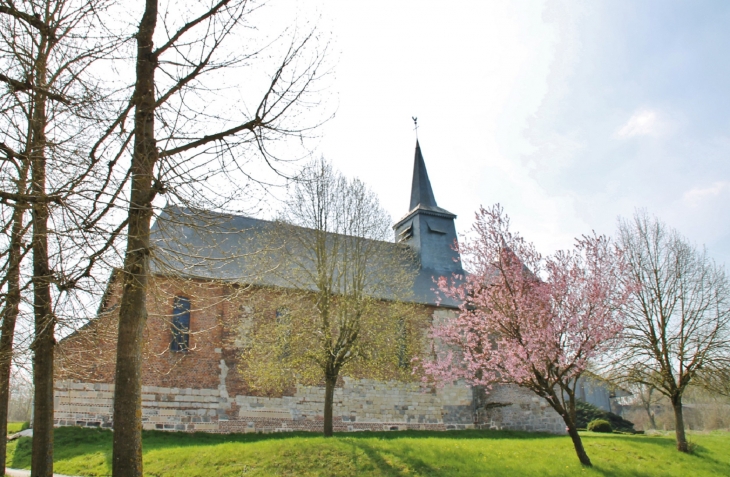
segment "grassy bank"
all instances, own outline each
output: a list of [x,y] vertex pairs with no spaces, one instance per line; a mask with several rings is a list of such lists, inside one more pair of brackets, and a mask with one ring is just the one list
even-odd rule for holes
[[[426,432],[342,433],[329,439],[310,434],[226,435],[144,432],[144,456],[145,474],[151,476],[317,476],[467,476],[471,475],[512,476],[530,475],[553,476],[565,475],[604,476],[707,476],[730,475],[730,433],[722,432],[690,435],[696,449],[694,455],[682,455],[675,451],[672,436],[639,436],[583,433],[584,444],[594,464],[593,469],[584,469],[579,465],[568,437],[511,432],[471,431],[454,431],[446,433]],[[56,472],[77,475],[110,475],[111,432],[93,429],[61,428],[55,434]],[[17,468],[29,468],[31,439],[23,438],[9,444],[8,465]]]
[[13,434],[19,432],[24,429],[28,427],[28,423],[26,422],[9,422],[7,426],[7,433],[9,434]]

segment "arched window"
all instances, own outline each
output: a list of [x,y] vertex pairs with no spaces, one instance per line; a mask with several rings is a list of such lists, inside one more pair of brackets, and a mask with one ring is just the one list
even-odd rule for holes
[[171,351],[187,351],[189,347],[190,321],[190,313],[191,307],[189,298],[179,296],[175,296],[173,303],[173,313],[171,330],[172,332],[172,339],[170,347]]

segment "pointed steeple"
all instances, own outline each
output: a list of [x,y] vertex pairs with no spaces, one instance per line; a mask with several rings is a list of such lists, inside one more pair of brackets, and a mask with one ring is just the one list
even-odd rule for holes
[[[409,246],[415,253],[420,266],[414,284],[414,296],[423,303],[435,303],[436,297],[433,291],[435,278],[442,276],[450,277],[464,274],[459,254],[454,248],[457,238],[455,227],[455,215],[437,205],[427,172],[418,139],[416,144],[410,205],[408,213],[393,226],[395,242]],[[459,304],[447,297],[440,305],[454,307]]]
[[427,207],[437,207],[433,192],[427,172],[425,164],[418,140],[417,140],[415,152],[413,175],[410,205],[409,210],[413,210],[419,205]]

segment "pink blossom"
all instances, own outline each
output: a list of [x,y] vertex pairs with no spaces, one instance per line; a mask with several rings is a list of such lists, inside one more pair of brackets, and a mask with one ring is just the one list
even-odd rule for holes
[[472,229],[475,237],[459,248],[470,271],[465,280],[458,282],[440,276],[438,289],[446,295],[461,300],[458,316],[446,323],[435,323],[430,332],[435,341],[433,359],[423,365],[428,375],[438,384],[464,379],[472,385],[489,385],[496,382],[508,382],[532,388],[546,381],[554,387],[571,380],[585,370],[589,362],[611,348],[622,329],[621,309],[629,292],[620,284],[623,267],[620,251],[604,236],[584,236],[576,240],[573,250],[560,251],[544,259],[530,243],[509,231],[509,219],[498,204],[489,209],[480,208]]
[[462,379],[472,385],[490,386],[495,383],[512,383],[528,388],[543,398],[565,419],[582,463],[591,464],[583,450],[571,416],[575,404],[574,387],[577,379],[590,363],[612,348],[621,334],[623,318],[622,310],[630,291],[622,284],[625,267],[620,250],[605,236],[591,235],[578,238],[572,250],[560,251],[549,257],[542,257],[531,243],[509,230],[509,219],[498,204],[488,209],[480,208],[472,228],[473,237],[458,249],[469,272],[464,280],[439,278],[439,291],[462,302],[454,319],[432,323],[431,334],[434,345],[431,359],[423,364],[427,382],[441,385]]

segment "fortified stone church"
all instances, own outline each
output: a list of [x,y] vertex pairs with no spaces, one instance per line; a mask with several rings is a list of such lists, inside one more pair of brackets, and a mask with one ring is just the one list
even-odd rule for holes
[[[170,206],[162,211],[152,231],[160,264],[154,265],[147,305],[149,317],[145,333],[143,380],[143,428],[148,429],[219,432],[267,432],[301,430],[322,431],[324,387],[303,385],[277,396],[263,396],[251,391],[239,372],[247,331],[252,327],[247,294],[238,292],[256,232],[272,224],[266,221],[242,216],[197,212]],[[565,433],[563,420],[547,404],[530,392],[514,386],[496,386],[488,392],[459,384],[424,392],[418,383],[344,378],[334,397],[334,431],[490,428]],[[55,387],[55,425],[112,427],[115,349],[121,285],[115,273],[110,280],[97,317],[58,344]],[[408,244],[418,258],[415,283],[409,299],[434,320],[445,320],[455,315],[457,303],[446,300],[437,303],[433,278],[465,273],[452,245],[457,238],[454,221],[456,216],[437,205],[418,142],[416,146],[409,212],[395,224],[393,247]],[[275,278],[257,278],[256,286],[275,296],[282,285]]]

